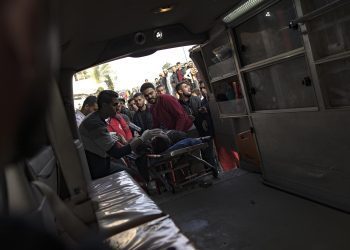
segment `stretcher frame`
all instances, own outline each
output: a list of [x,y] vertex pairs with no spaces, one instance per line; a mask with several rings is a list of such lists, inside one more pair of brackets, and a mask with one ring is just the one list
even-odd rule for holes
[[[201,150],[206,148],[209,145],[205,142],[199,144],[175,150],[161,154],[147,154],[147,166],[151,177],[160,180],[164,186],[167,191],[175,192],[175,189],[179,187],[181,188],[187,185],[195,182],[200,179],[204,178],[206,176],[211,175],[215,178],[219,177],[218,176],[218,170],[212,165],[206,161],[202,157]],[[177,179],[175,173],[177,171],[182,171],[183,173],[184,168],[189,168],[192,166],[189,164],[183,164],[177,165],[177,161],[186,157],[187,157],[191,160],[203,164],[205,168],[203,171],[197,173],[193,173],[189,176],[186,176],[184,181],[180,182]],[[197,151],[200,154],[196,155]],[[159,188],[157,192],[160,192]]]

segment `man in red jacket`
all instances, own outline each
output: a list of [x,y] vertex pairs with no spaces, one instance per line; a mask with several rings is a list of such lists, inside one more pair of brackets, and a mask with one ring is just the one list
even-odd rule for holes
[[151,110],[153,121],[153,127],[156,128],[168,129],[169,130],[188,131],[194,128],[192,121],[185,111],[176,98],[170,95],[166,94],[158,95],[153,84],[151,83],[144,83],[140,89],[146,100],[152,105]]

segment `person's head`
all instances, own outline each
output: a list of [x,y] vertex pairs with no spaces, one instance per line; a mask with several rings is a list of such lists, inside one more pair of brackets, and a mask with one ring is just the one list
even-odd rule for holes
[[197,96],[201,96],[201,92],[199,88],[196,88],[192,90],[192,95]]
[[164,85],[161,84],[157,86],[156,89],[157,93],[160,94],[166,94],[166,90],[164,86]]
[[128,106],[129,110],[133,111],[137,111],[138,109],[138,108],[135,103],[134,97],[132,97],[128,99]]
[[93,96],[88,96],[84,101],[82,106],[81,111],[84,115],[87,115],[93,112],[98,110],[97,99],[97,97]]
[[124,112],[126,108],[120,98],[117,100],[116,111],[116,113],[120,114],[120,113]]
[[163,73],[165,77],[166,76],[168,75],[168,70],[167,69],[163,69]]
[[188,82],[187,81],[183,81],[179,83],[176,86],[176,91],[179,95],[181,97],[190,97],[192,94],[191,88]]
[[175,73],[177,69],[176,65],[175,67],[174,65],[172,68],[173,73]]
[[148,79],[145,79],[145,83],[148,83],[149,82]]
[[169,148],[171,144],[171,140],[169,138],[166,134],[160,134],[151,139],[151,142],[153,153],[159,154],[165,151]]
[[200,89],[201,93],[203,97],[207,97],[208,95],[206,87],[203,81],[199,81]]
[[164,77],[164,73],[162,71],[161,73],[160,71],[159,76],[160,79]]
[[182,67],[180,62],[177,62],[176,64],[176,68],[179,69],[183,68]]
[[114,92],[116,91],[108,90],[104,90],[100,92],[97,98],[98,108],[99,111],[101,115],[105,118],[111,117],[116,115],[117,109],[119,105],[119,107],[121,106],[119,101],[118,98],[118,93]]
[[188,63],[188,67],[191,68],[194,66],[192,61],[189,61]]
[[141,95],[143,94],[139,92],[135,94],[133,98],[136,106],[137,106],[138,109],[142,109],[144,107],[145,103],[145,99],[143,95]]
[[144,96],[147,101],[151,104],[155,104],[157,100],[158,96],[154,86],[152,83],[150,83],[147,82],[143,84],[140,89],[141,92]]
[[123,107],[125,107],[126,102],[124,98],[118,98],[118,100]]

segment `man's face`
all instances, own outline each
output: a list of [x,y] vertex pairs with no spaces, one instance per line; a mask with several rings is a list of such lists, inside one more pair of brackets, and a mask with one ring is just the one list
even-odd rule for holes
[[190,85],[186,84],[182,84],[181,89],[182,92],[184,96],[189,97],[190,97],[192,93]]
[[119,102],[122,108],[126,108],[125,105],[125,103],[123,101],[119,100]]
[[178,63],[177,68],[177,69],[181,69],[182,68],[180,63],[179,65]]
[[109,117],[114,117],[116,115],[117,111],[117,107],[120,106],[119,101],[118,99],[114,97],[114,99],[113,97],[111,103],[107,104],[108,103],[103,103],[102,106],[103,111],[102,109],[102,111]]
[[128,108],[132,111],[136,111],[137,110],[137,106],[135,104],[135,100],[131,100],[128,104]]
[[134,98],[135,104],[137,107],[137,108],[141,109],[145,104],[145,100],[142,96],[138,96]]
[[88,115],[89,114],[98,110],[98,106],[97,103],[95,103],[91,105],[86,105],[86,109]]
[[124,107],[125,110],[125,107],[123,103],[124,102],[118,101],[116,107],[116,112],[119,113],[121,112]]
[[204,83],[203,83],[201,84],[200,85],[200,90],[203,96],[207,96],[207,91]]
[[157,93],[160,94],[166,94],[166,90],[165,90],[164,86],[159,86],[157,89]]
[[157,93],[154,88],[149,88],[145,90],[144,89],[143,94],[144,96],[147,101],[151,104],[155,104],[157,99]]
[[134,101],[132,105],[132,110],[135,111],[139,110],[138,109],[138,108],[135,103]]

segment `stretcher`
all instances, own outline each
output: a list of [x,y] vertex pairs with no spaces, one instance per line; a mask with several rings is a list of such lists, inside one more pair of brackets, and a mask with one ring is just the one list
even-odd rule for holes
[[[182,188],[183,186],[197,182],[206,176],[211,175],[216,179],[218,176],[218,169],[203,159],[200,151],[204,149],[209,145],[205,142],[199,144],[175,150],[163,153],[164,154],[147,154],[147,167],[152,180],[162,184],[166,190],[174,192],[178,188]],[[201,169],[196,171],[192,170],[194,165],[201,165]],[[202,142],[209,138],[203,137]],[[157,191],[160,192],[159,186]]]

